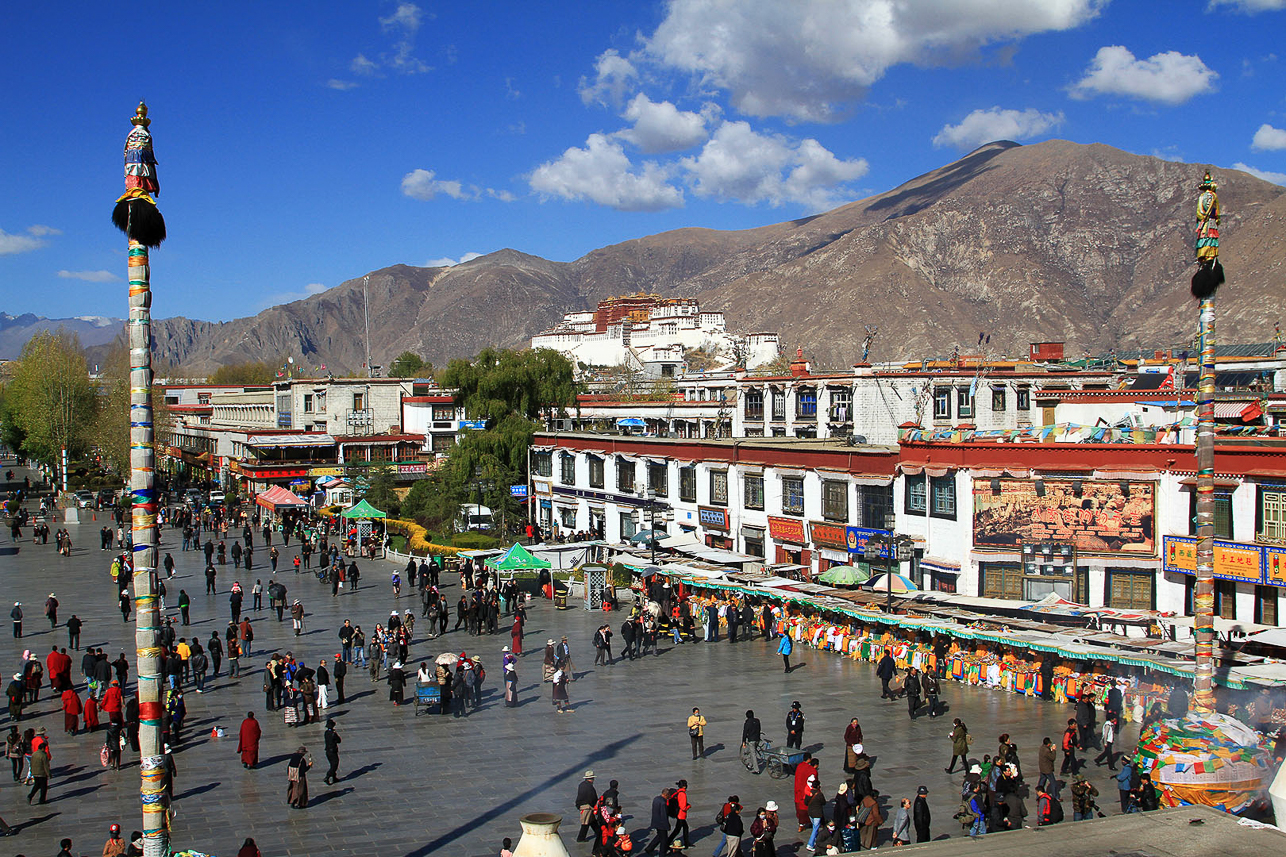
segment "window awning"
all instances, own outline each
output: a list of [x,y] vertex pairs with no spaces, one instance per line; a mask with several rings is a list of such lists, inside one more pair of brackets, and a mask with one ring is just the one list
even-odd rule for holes
[[618,418],[615,424],[619,427],[638,427],[642,428],[646,425],[643,419],[635,417],[629,417],[625,418]]
[[927,556],[920,560],[919,564],[921,568],[941,573],[959,574],[961,570],[961,563],[953,560],[935,557]]
[[1247,422],[1259,419],[1263,412],[1258,402],[1215,402],[1214,407],[1214,418],[1219,419],[1239,419]]
[[329,434],[284,434],[280,435],[258,435],[246,441],[249,446],[260,448],[283,447],[323,446],[335,444],[335,438]]

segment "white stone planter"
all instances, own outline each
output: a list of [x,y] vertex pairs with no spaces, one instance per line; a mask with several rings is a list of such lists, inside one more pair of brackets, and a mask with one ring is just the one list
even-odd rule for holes
[[523,832],[519,842],[513,853],[513,857],[571,857],[558,835],[558,829],[563,817],[553,813],[538,812],[525,815],[519,819]]

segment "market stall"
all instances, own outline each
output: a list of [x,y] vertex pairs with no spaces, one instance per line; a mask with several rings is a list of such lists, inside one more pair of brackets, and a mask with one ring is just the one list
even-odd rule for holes
[[359,552],[364,556],[375,558],[383,557],[385,550],[384,527],[382,522],[387,517],[386,513],[371,506],[365,499],[340,513],[345,523],[344,543],[346,556],[353,557]]

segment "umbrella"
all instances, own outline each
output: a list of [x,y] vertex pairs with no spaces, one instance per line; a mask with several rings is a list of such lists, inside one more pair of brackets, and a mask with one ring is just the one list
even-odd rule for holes
[[870,569],[852,565],[837,565],[830,568],[819,576],[820,581],[836,585],[854,586],[866,583],[871,577]]
[[[907,577],[897,573],[891,573],[892,583],[891,588],[893,592],[901,592],[918,591],[919,587]],[[890,591],[889,579],[885,574],[881,575],[869,581],[867,585],[871,591],[878,593]]]
[[435,659],[435,663],[441,665],[449,665],[454,666],[458,661],[459,657],[457,653],[452,652],[448,652],[440,655]]
[[641,530],[629,539],[631,543],[640,544],[644,544],[654,540],[668,537],[668,532],[659,529],[653,530]]

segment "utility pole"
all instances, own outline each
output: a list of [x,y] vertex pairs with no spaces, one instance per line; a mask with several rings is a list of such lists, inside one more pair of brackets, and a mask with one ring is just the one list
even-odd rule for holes
[[112,220],[128,237],[128,269],[130,372],[130,493],[132,516],[132,549],[138,691],[143,851],[145,857],[168,857],[170,851],[169,808],[166,802],[167,768],[161,737],[162,716],[159,633],[159,601],[156,594],[157,521],[158,505],[154,479],[154,432],[152,402],[150,248],[159,246],[166,236],[165,224],[153,198],[159,191],[147,106],[140,102],[131,121],[133,127],[125,143],[125,193],[116,201]]
[[365,364],[368,374],[368,378],[373,377],[372,373],[370,351],[369,326],[369,320],[367,290],[369,275],[363,277],[363,301],[365,333]]

